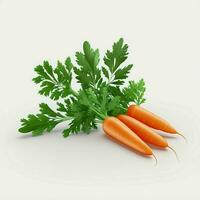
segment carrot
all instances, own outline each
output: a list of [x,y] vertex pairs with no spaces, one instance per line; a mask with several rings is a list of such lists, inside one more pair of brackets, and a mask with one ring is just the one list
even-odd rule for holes
[[145,142],[152,144],[161,148],[165,148],[168,147],[168,143],[167,142],[163,137],[156,133],[149,127],[141,122],[127,115],[118,115],[117,118],[130,128],[135,133]]
[[150,127],[135,119],[127,115],[118,115],[117,118],[130,128],[133,132],[137,134],[143,141],[151,144],[161,148],[167,148],[171,149],[174,153],[177,159],[178,160],[179,160],[178,156],[176,152],[173,148],[169,146],[168,142],[161,136],[153,131]]
[[178,134],[182,136],[181,134],[177,132],[177,130],[173,127],[166,121],[158,116],[147,110],[139,106],[135,105],[130,105],[128,109],[127,114],[128,115],[142,122],[152,128],[163,131],[169,133],[174,134]]
[[118,119],[115,117],[106,117],[103,122],[103,129],[105,133],[115,139],[129,147],[139,152],[144,155],[153,155],[152,149],[143,141],[130,129],[122,122]]

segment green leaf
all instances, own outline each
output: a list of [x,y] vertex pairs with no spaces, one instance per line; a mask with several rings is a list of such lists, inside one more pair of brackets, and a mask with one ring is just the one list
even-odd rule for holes
[[128,53],[128,45],[126,44],[124,44],[124,42],[122,38],[120,38],[117,42],[113,44],[112,50],[107,50],[106,54],[104,57],[104,63],[106,66],[102,68],[102,71],[104,75],[107,79],[108,81],[108,85],[113,85],[117,86],[119,85],[123,85],[125,81],[123,81],[127,78],[130,71],[133,66],[132,64],[129,65],[124,67],[120,65],[127,59]]
[[71,59],[72,58],[68,57],[67,58],[65,61],[66,68],[68,72],[71,72],[72,68],[74,67],[71,61]]
[[64,137],[68,137],[70,135],[71,129],[67,128],[69,129],[64,129],[63,131],[63,135]]
[[41,103],[40,106],[40,113],[35,115],[32,114],[28,115],[26,119],[21,119],[21,128],[19,128],[19,132],[24,133],[32,132],[33,137],[34,136],[41,135],[45,132],[49,132],[58,124],[68,119],[60,113],[58,112],[53,111],[47,104],[43,103]]
[[34,69],[36,73],[40,76],[43,81],[44,79],[52,81],[52,78],[54,77],[48,76],[50,75],[46,72],[48,71],[45,71],[45,67],[43,66],[46,66],[48,62],[49,61],[45,61],[44,60],[43,65],[39,65],[34,68],[36,69]]
[[40,88],[39,92],[41,95],[48,96],[52,99],[55,100],[66,97],[69,95],[74,95],[74,93],[71,88],[72,75],[72,71],[73,65],[71,61],[70,57],[68,57],[65,62],[65,64],[64,64],[59,61],[58,60],[57,65],[55,69],[50,65],[48,61],[43,61],[43,65],[39,65],[35,68],[35,72],[39,75],[37,77],[33,78],[33,80],[36,84],[40,84]]
[[116,81],[112,81],[111,84],[114,85],[120,85],[124,84],[124,80],[114,80]]
[[32,79],[36,84],[37,84],[43,81],[44,80],[42,76],[38,76]]
[[121,69],[119,69],[115,72],[114,77],[115,75],[115,80],[122,79],[126,79],[128,76],[128,74],[133,66],[131,63],[129,66],[128,64],[128,66]]
[[141,79],[141,80],[137,82],[133,81],[129,81],[129,83],[128,87],[124,88],[123,91],[124,99],[127,103],[134,102],[138,105],[139,105],[145,102],[144,94],[146,89],[145,87],[145,83],[143,79]]
[[92,49],[89,43],[90,42],[85,41],[83,44],[83,53],[81,52],[76,52],[76,61],[79,66],[78,67],[74,67],[74,73],[75,71],[77,81],[80,83],[83,89],[92,88],[96,88],[98,82],[101,77],[101,71],[98,67],[98,66],[100,59],[99,55],[99,51],[97,48],[96,50]]
[[22,126],[19,130],[19,132],[24,133],[32,132],[32,133],[34,136],[43,134],[43,132],[47,131],[49,132],[60,122],[55,120],[52,120],[46,116],[42,114],[38,114],[36,115],[28,115],[27,119],[23,119],[21,120]]
[[104,67],[102,67],[102,71],[104,75],[108,80],[109,78],[109,74],[108,70]]
[[121,38],[117,41],[119,42],[114,43],[113,46],[112,51],[107,50],[106,54],[104,58],[104,62],[109,68],[111,73],[113,73],[120,65],[121,64],[127,59],[128,51],[128,45],[126,44],[124,44],[123,38]]
[[43,64],[43,66],[47,73],[51,78],[51,79],[56,80],[53,73],[53,69],[51,65],[50,65],[48,61],[44,61]]
[[70,99],[66,101],[64,106],[62,105],[59,110],[61,110],[65,111],[68,117],[72,117],[70,118],[72,119],[68,125],[68,128],[63,131],[63,136],[66,137],[72,134],[84,133],[88,133],[92,130],[91,129],[97,128],[96,121],[95,123],[96,117],[96,115],[91,109],[90,101],[93,101],[94,99],[92,100],[88,99],[92,96],[86,96],[89,95],[82,90],[78,92],[78,98],[74,99]]
[[109,101],[107,108],[108,106],[107,110],[110,111],[112,110],[120,104],[120,97],[118,96],[114,97],[113,97],[110,102]]
[[42,103],[38,106],[40,106],[40,112],[47,115],[52,117],[56,117],[57,115],[57,113],[50,108],[46,103]]

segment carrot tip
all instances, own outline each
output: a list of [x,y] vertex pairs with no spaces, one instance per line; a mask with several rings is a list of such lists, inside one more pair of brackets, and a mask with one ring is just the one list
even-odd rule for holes
[[186,137],[182,134],[178,132],[176,133],[181,136],[185,141],[187,144],[187,140]]
[[172,150],[174,153],[176,157],[177,161],[180,161],[176,151],[171,147],[169,145],[168,148]]
[[156,157],[153,153],[152,155],[155,160],[155,166],[157,166],[157,162],[158,162]]

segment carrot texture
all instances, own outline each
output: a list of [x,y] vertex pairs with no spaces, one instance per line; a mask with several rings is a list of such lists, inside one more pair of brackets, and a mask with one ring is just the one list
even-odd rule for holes
[[156,133],[149,127],[141,122],[127,115],[118,115],[117,118],[130,128],[133,132],[137,134],[143,141],[154,145],[161,148],[165,148],[168,147],[168,143],[167,142],[163,137]]
[[103,123],[103,129],[105,133],[115,139],[133,149],[145,155],[153,155],[152,149],[143,141],[130,129],[122,122],[118,119],[115,117],[106,117]]
[[136,119],[147,125],[152,128],[163,131],[168,133],[175,134],[177,133],[176,129],[170,125],[167,121],[163,119],[149,111],[139,106],[135,105],[130,105],[127,112],[127,115]]

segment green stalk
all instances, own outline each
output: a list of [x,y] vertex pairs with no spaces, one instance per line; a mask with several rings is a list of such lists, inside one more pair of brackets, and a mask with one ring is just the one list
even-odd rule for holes
[[97,109],[91,106],[90,109],[94,111],[98,116],[98,118],[99,116],[101,120],[103,120],[108,116],[106,115],[105,115],[102,113]]
[[100,124],[104,121],[102,120],[97,119],[94,121]]
[[71,94],[72,94],[76,97],[78,97],[78,93],[71,88],[70,89]]

